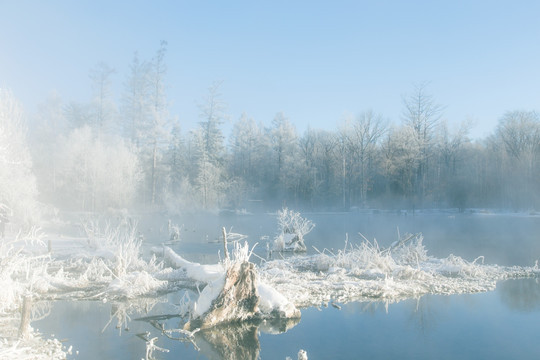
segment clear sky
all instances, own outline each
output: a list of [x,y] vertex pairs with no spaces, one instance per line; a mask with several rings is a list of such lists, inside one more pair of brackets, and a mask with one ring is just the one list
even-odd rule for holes
[[471,118],[476,124],[471,133],[472,137],[484,137],[493,131],[501,115],[508,110],[540,110],[540,1],[407,1],[168,1],[106,0],[78,1],[0,0],[0,86],[10,88],[28,111],[32,113],[53,89],[66,101],[88,102],[91,95],[90,69],[101,61],[118,70],[113,79],[116,96],[120,96],[133,55],[137,50],[140,58],[151,60],[163,39],[168,42],[166,61],[168,69],[167,84],[172,116],[177,117],[185,130],[192,128],[198,119],[197,106],[214,80],[224,81],[221,90],[231,121],[237,120],[244,111],[256,120],[268,124],[277,112],[283,111],[302,133],[307,127],[333,129],[346,113],[355,114],[371,109],[398,124],[401,119],[402,99],[417,83],[429,82],[428,90],[445,109],[444,118],[452,125]]

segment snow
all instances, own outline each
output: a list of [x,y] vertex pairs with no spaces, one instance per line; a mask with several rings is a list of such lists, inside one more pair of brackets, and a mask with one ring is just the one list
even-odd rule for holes
[[290,318],[299,317],[300,313],[292,303],[283,295],[271,286],[263,282],[259,282],[258,287],[258,291],[260,298],[259,307],[262,312],[268,314],[274,312],[281,318]]
[[315,226],[315,224],[309,220],[302,217],[300,213],[294,211],[284,207],[282,210],[278,211],[277,216],[279,233],[274,240],[274,251],[297,252],[305,252],[307,249],[304,243],[304,236],[308,234]]
[[11,340],[4,338],[0,340],[0,359],[34,360],[59,360],[66,359],[67,355],[71,353],[71,351],[64,351],[64,347],[60,341],[56,339],[52,339],[44,340],[39,337],[39,334],[35,334],[30,339],[24,340]]
[[173,250],[166,246],[163,246],[163,257],[175,268],[181,268],[185,270],[188,278],[201,282],[209,283],[222,277],[226,270],[222,264],[213,264],[207,265],[190,262],[174,252]]
[[[201,316],[209,310],[213,301],[216,299],[224,287],[227,262],[218,264],[208,265],[203,265],[187,261],[168,247],[164,247],[163,253],[165,258],[175,267],[181,267],[186,273],[187,277],[198,282],[208,283],[201,292],[198,299],[194,305],[192,315],[196,318]],[[299,312],[289,300],[270,285],[263,282],[259,282],[257,288],[259,296],[259,308],[262,313],[268,315],[273,313],[280,317],[287,318],[299,316]],[[247,251],[247,244],[240,246],[237,243],[233,252],[233,261],[247,261],[248,256]]]
[[[300,349],[297,355],[297,360],[308,360],[307,352],[305,350],[301,349]],[[292,360],[292,358],[287,356],[286,359],[287,360]]]
[[[230,257],[216,264],[201,264],[189,261],[166,246],[153,249],[154,253],[164,258],[162,263],[154,256],[146,260],[141,257],[141,243],[134,230],[124,224],[117,230],[106,232],[95,231],[91,242],[86,238],[69,238],[51,237],[52,254],[39,234],[32,242],[18,237],[0,242],[0,320],[0,358],[30,358],[65,359],[67,350],[56,339],[44,340],[39,333],[29,327],[26,338],[20,338],[17,334],[22,318],[20,312],[22,298],[28,296],[37,301],[45,299],[90,299],[108,301],[127,299],[135,301],[182,289],[197,291],[192,301],[188,295],[179,308],[180,313],[196,319],[207,312],[224,287],[227,269],[233,264],[247,262],[252,254],[247,245],[234,242]],[[343,249],[336,252],[324,250],[314,255],[298,255],[284,259],[264,261],[255,267],[257,292],[259,299],[258,308],[261,318],[296,318],[301,315],[298,309],[331,304],[336,307],[341,303],[356,301],[381,301],[389,303],[430,294],[456,294],[482,292],[494,290],[498,281],[513,278],[540,277],[540,270],[537,265],[529,267],[517,266],[508,267],[484,264],[482,256],[471,262],[452,254],[444,258],[429,256],[420,233],[383,250],[376,242],[365,241],[355,245],[346,243]],[[126,311],[115,315],[120,323],[126,321]]]
[[408,298],[414,298],[427,294],[454,294],[483,292],[495,289],[497,281],[512,278],[536,277],[540,275],[539,267],[504,267],[496,265],[483,265],[480,257],[472,263],[453,255],[440,259],[428,256],[422,242],[422,236],[418,234],[413,241],[392,250],[380,249],[376,243],[365,242],[357,246],[350,246],[334,255],[323,253],[307,256],[299,256],[283,260],[275,260],[264,263],[260,268],[261,279],[289,298],[298,307],[316,307],[333,302],[345,303],[353,301],[384,301],[393,302]]
[[194,305],[193,310],[193,315],[198,318],[208,311],[211,307],[212,302],[216,299],[223,288],[225,283],[225,273],[222,273],[219,277],[208,283],[200,294],[198,299]]

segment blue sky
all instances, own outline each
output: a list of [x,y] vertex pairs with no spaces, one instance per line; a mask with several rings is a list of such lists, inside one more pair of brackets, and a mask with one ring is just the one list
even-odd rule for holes
[[89,101],[91,94],[90,69],[102,61],[118,70],[113,78],[115,95],[120,96],[134,52],[138,52],[141,59],[152,59],[162,39],[167,41],[168,93],[171,115],[177,118],[184,130],[192,128],[198,120],[198,104],[213,81],[224,81],[221,90],[231,121],[236,121],[243,112],[267,125],[278,111],[283,111],[302,133],[307,127],[333,129],[348,114],[355,114],[371,109],[397,123],[401,121],[402,99],[417,83],[429,82],[428,90],[445,109],[444,117],[451,126],[470,118],[476,124],[471,133],[472,137],[484,137],[493,131],[501,115],[510,110],[540,110],[540,1],[183,1],[54,1],[0,0],[0,86],[10,88],[28,111],[32,113],[53,89],[66,101]]

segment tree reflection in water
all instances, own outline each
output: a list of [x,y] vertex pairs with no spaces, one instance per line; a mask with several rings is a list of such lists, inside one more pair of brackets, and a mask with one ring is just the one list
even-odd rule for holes
[[[298,324],[301,318],[291,319],[282,319],[260,320],[237,322],[223,324],[200,330],[189,331],[182,328],[182,320],[178,328],[167,329],[168,320],[179,317],[176,315],[161,315],[135,319],[139,321],[145,321],[161,332],[161,334],[171,340],[176,340],[182,342],[190,342],[194,347],[208,358],[224,360],[233,359],[259,359],[260,348],[259,337],[260,332],[274,334],[284,333]],[[141,335],[142,340],[148,340],[148,339]]]
[[539,278],[534,279],[523,279],[507,280],[502,282],[498,285],[502,302],[511,309],[525,312],[529,312],[540,308],[540,287]]
[[202,353],[210,359],[221,359],[225,360],[234,359],[259,359],[260,346],[259,337],[260,332],[275,334],[284,333],[299,323],[300,319],[275,319],[269,320],[244,322],[218,326],[202,330],[195,335],[196,342],[200,348]]

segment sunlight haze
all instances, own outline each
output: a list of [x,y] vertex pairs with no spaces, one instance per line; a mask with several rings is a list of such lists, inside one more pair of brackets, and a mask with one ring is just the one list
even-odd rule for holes
[[167,98],[170,103],[170,115],[178,119],[184,130],[192,129],[198,120],[197,104],[213,81],[224,81],[221,90],[229,118],[235,122],[243,112],[266,124],[281,110],[302,133],[307,127],[329,129],[348,115],[371,109],[395,122],[401,121],[402,96],[410,92],[414,84],[427,82],[436,101],[446,107],[443,116],[452,125],[471,119],[475,125],[471,132],[472,137],[484,137],[494,130],[498,119],[508,110],[538,110],[538,85],[540,81],[540,25],[537,20],[540,4],[535,1],[376,1],[301,2],[279,1],[266,2],[156,1],[4,1],[0,2],[0,85],[11,89],[30,113],[54,90],[66,101],[84,102],[91,97],[90,69],[100,61],[117,70],[112,79],[115,98],[119,98],[127,76],[130,62],[136,51],[141,59],[150,59],[162,40],[167,41]]

